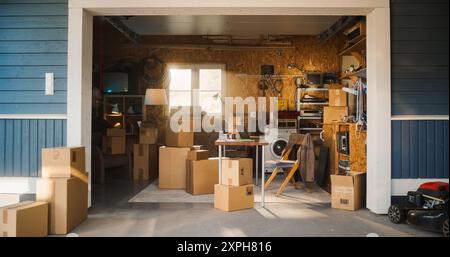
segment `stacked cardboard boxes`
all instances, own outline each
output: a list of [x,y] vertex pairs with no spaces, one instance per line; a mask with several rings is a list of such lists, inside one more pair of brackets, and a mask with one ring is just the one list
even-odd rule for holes
[[254,201],[253,182],[252,174],[253,170],[253,162],[251,158],[231,158],[231,159],[222,159],[222,167],[221,184],[216,184],[214,187],[214,207],[221,210],[228,211],[232,211],[244,209],[253,208]]
[[49,203],[48,216],[48,232],[51,234],[66,234],[87,218],[88,194],[88,177],[85,170],[85,151],[84,147],[63,147],[59,148],[54,148],[42,149],[42,178],[37,180],[36,189],[36,200]]
[[166,145],[159,148],[159,187],[165,189],[186,189],[186,161],[188,158],[188,154],[194,142],[194,133],[185,131],[175,132],[168,127],[165,133],[165,141]]
[[158,149],[156,144],[158,140],[158,129],[152,124],[148,122],[144,122],[140,125],[139,138],[139,144],[134,144],[133,149],[133,180],[151,180],[157,178],[157,153]]
[[335,122],[341,122],[344,117],[348,115],[348,111],[347,94],[342,89],[342,85],[329,85],[329,106],[324,107],[324,115],[323,120],[325,124]]
[[209,150],[202,150],[197,147],[193,147],[187,154],[186,169],[186,192],[194,195],[207,194],[214,194],[214,185],[218,183],[219,180],[218,175],[218,158],[209,158]]
[[107,129],[107,134],[103,137],[102,144],[102,150],[104,154],[108,154],[112,155],[119,154],[123,154],[125,153],[126,143],[126,133],[125,129],[117,128],[111,128]]
[[152,180],[157,178],[157,168],[158,170],[157,162],[158,158],[157,157],[157,151],[158,149],[156,144],[135,144],[133,150],[134,159],[133,166],[133,180]]

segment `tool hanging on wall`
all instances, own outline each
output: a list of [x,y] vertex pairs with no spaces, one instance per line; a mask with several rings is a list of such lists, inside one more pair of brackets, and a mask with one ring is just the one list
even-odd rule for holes
[[266,75],[262,75],[262,77],[260,81],[259,82],[259,89],[263,91],[263,96],[266,96],[266,91],[269,90],[271,91],[272,95],[276,95],[276,96],[280,95],[283,88],[283,82],[280,75],[274,75],[264,74]]

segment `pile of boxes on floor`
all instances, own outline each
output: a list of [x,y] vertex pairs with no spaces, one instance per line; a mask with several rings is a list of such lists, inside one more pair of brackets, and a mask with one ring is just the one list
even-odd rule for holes
[[150,123],[146,122],[142,122],[140,126],[139,135],[139,144],[133,144],[133,180],[148,180],[156,178],[157,174],[157,152],[158,130],[155,126]]
[[184,132],[174,133],[169,128],[166,132],[166,146],[159,147],[159,188],[164,189],[184,189],[189,193],[195,195],[210,194],[214,194],[214,207],[221,210],[230,211],[252,208],[254,200],[252,179],[252,159],[246,158],[223,158],[222,163],[222,173],[221,184],[219,184],[218,157],[209,157],[209,150],[201,150],[201,146],[194,146],[194,136],[193,132]]
[[[331,206],[336,209],[351,210],[358,210],[364,206],[365,196],[365,190],[366,172],[350,172],[349,176],[343,175],[331,175],[331,183],[332,187],[331,194]],[[326,124],[336,122],[342,122],[343,118],[348,115],[348,108],[347,93],[342,90],[342,85],[329,85],[329,106],[324,108],[324,123]]]
[[104,154],[113,155],[125,154],[126,142],[126,133],[125,129],[119,128],[109,128],[108,130],[107,128],[106,136],[103,136],[102,145],[102,150]]
[[42,149],[42,178],[37,180],[36,189],[36,201],[28,201],[6,206],[0,208],[0,235],[4,237],[11,237],[46,236],[50,234],[63,235],[68,233],[79,224],[86,219],[87,215],[88,199],[88,177],[85,171],[85,151],[84,147],[78,147],[76,148],[54,148]]

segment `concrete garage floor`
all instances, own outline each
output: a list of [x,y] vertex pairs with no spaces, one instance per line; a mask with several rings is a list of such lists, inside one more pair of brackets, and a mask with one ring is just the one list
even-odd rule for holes
[[440,234],[423,231],[404,224],[398,225],[390,223],[385,215],[376,215],[366,210],[353,212],[331,209],[329,204],[287,203],[267,203],[264,210],[256,203],[254,209],[232,212],[225,212],[214,209],[212,204],[208,203],[129,203],[128,200],[149,184],[133,184],[127,181],[111,180],[104,186],[93,186],[93,206],[89,211],[88,219],[77,227],[73,232],[81,236],[231,236],[354,236],[363,237],[370,233],[374,233],[385,237],[408,236],[441,236]]

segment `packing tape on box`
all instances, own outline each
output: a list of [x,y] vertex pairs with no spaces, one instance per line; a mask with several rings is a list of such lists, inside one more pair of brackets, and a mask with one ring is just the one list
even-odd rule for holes
[[247,195],[252,195],[253,193],[253,188],[254,187],[250,186],[246,188],[247,192]]

